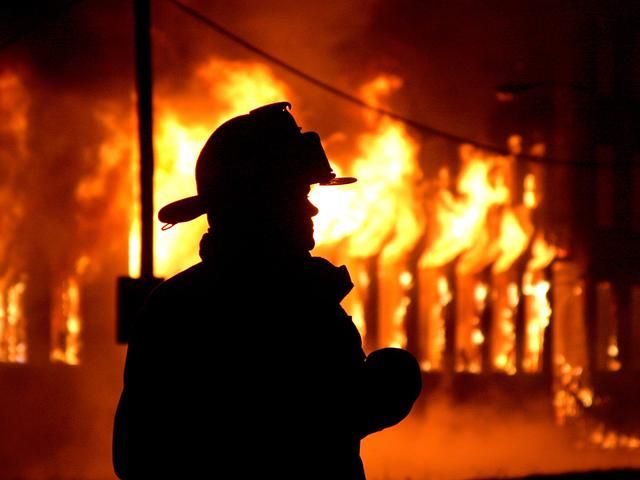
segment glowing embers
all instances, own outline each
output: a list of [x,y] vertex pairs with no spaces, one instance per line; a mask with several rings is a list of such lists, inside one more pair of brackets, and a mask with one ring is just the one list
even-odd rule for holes
[[594,401],[593,390],[588,384],[583,367],[571,365],[563,355],[559,354],[555,356],[554,367],[554,395],[553,402],[556,418],[556,422],[560,425],[564,425],[569,419],[582,415],[583,411],[591,407]]
[[599,282],[595,287],[596,303],[596,369],[614,371],[620,370],[622,366],[619,358],[620,352],[618,341],[619,318],[618,293],[611,282]]
[[640,448],[640,436],[631,434],[623,434],[609,428],[603,423],[599,423],[589,436],[589,442],[594,445],[606,450],[619,449],[629,449],[631,450]]

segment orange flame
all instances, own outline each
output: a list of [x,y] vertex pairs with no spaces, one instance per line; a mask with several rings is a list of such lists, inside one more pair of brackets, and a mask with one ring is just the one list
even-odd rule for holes
[[495,175],[494,167],[497,162],[504,159],[486,156],[469,146],[464,146],[460,149],[462,168],[457,186],[457,196],[447,189],[448,171],[440,174],[445,180],[435,193],[433,201],[434,205],[435,223],[428,247],[420,259],[420,268],[432,268],[444,265],[450,262],[463,252],[467,251],[479,241],[485,232],[488,210],[493,206],[506,204],[509,198],[509,192],[502,177]]
[[527,313],[526,317],[527,321],[525,329],[526,338],[523,367],[526,372],[539,372],[541,368],[544,333],[549,324],[551,313],[551,306],[547,296],[550,286],[544,275],[544,270],[556,256],[556,249],[551,245],[547,244],[542,235],[538,234],[534,239],[531,249],[532,254],[522,280],[522,291],[525,296],[525,306]]
[[[378,344],[386,346],[404,346],[406,342],[405,318],[411,300],[407,294],[412,285],[411,275],[406,269],[406,256],[415,245],[424,229],[424,222],[421,205],[415,189],[410,187],[420,181],[421,175],[417,162],[418,147],[401,123],[391,119],[369,114],[366,118],[374,127],[373,131],[361,135],[358,141],[360,154],[351,164],[348,174],[359,178],[358,184],[337,191],[318,188],[312,191],[311,200],[321,211],[314,220],[316,241],[320,249],[337,248],[347,264],[356,259],[367,259],[379,253],[378,278],[381,283],[379,305],[380,322]],[[389,94],[401,86],[402,82],[398,77],[380,76],[362,87],[362,96],[373,104],[379,105],[381,96]],[[349,301],[358,306],[356,311],[362,311],[362,301],[365,284],[356,279],[356,292]],[[344,240],[344,245],[338,245]]]

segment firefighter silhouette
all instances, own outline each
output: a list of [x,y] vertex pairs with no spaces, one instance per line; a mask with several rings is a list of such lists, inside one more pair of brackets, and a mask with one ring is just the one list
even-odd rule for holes
[[358,331],[340,303],[353,287],[347,269],[309,255],[314,246],[312,217],[319,211],[308,199],[311,184],[334,186],[356,182],[354,178],[338,178],[332,171],[316,132],[302,132],[290,112],[290,104],[283,102],[262,107],[227,121],[213,132],[200,153],[196,167],[197,195],[174,202],[159,210],[159,220],[173,225],[207,214],[210,228],[200,241],[201,262],[166,281],[152,292],[134,325],[127,352],[123,390],[116,414],[113,446],[115,472],[125,479],[195,478],[363,479],[364,471],[359,452],[361,438],[395,424],[408,415],[421,389],[421,375],[415,358],[403,349],[382,349],[365,356]]

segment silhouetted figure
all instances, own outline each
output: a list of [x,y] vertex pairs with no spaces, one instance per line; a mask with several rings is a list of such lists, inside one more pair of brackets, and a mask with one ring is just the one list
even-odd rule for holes
[[363,479],[364,473],[359,454],[360,440],[368,434],[397,423],[408,414],[422,387],[416,359],[401,349],[382,349],[365,358],[357,328],[339,304],[353,287],[346,269],[309,255],[314,246],[312,217],[319,212],[308,200],[310,184],[337,185],[354,182],[353,178],[335,178],[316,132],[301,133],[285,102],[266,106],[227,121],[212,134],[200,154],[196,168],[197,196],[171,203],[160,211],[160,220],[174,225],[207,214],[211,229],[200,242],[201,262],[160,285],[151,295],[133,329],[126,360],[123,391],[116,415],[114,437],[114,466],[120,478]]

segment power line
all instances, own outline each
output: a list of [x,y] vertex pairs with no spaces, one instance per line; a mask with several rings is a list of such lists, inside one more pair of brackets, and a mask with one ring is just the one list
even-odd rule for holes
[[303,71],[278,57],[260,48],[234,33],[208,17],[178,0],[167,0],[185,13],[228,39],[272,63],[315,86],[344,100],[360,107],[388,117],[401,122],[423,133],[442,138],[455,143],[470,144],[481,149],[503,155],[513,155],[520,159],[530,162],[558,166],[601,167],[606,168],[623,166],[640,166],[640,162],[588,162],[572,159],[562,160],[551,157],[526,154],[519,154],[515,155],[504,148],[481,142],[445,131],[425,124],[416,120],[386,109],[372,105],[355,96]]

